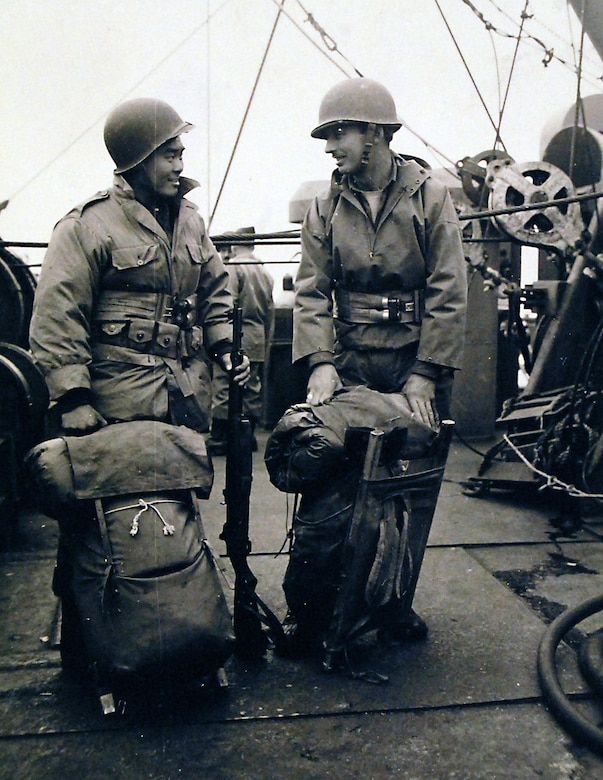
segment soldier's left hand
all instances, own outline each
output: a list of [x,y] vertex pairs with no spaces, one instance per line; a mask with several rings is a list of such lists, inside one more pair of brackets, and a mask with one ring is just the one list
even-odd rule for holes
[[229,373],[233,372],[232,376],[235,383],[241,385],[245,385],[249,379],[250,375],[250,362],[247,355],[243,355],[242,361],[233,371],[230,354],[223,355],[223,368]]
[[435,394],[436,384],[434,380],[428,378],[418,374],[411,374],[404,387],[402,393],[408,403],[411,412],[424,423],[435,430],[439,425],[439,416],[435,408]]

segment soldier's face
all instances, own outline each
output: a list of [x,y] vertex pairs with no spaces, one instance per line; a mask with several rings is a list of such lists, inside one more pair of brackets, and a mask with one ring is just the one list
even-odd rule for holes
[[357,172],[362,168],[361,163],[366,140],[365,134],[359,126],[351,124],[333,126],[329,131],[326,140],[325,153],[332,155],[336,162],[338,169],[343,173],[352,174]]
[[179,137],[168,141],[158,148],[143,164],[145,170],[152,187],[157,194],[163,197],[175,197],[179,191],[180,179],[183,169],[183,155],[184,147]]

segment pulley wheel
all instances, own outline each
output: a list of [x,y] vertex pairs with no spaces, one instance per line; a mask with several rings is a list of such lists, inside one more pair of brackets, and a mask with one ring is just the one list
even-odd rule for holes
[[554,248],[563,252],[577,243],[584,228],[578,203],[562,203],[537,209],[538,204],[572,197],[575,193],[571,179],[560,169],[547,162],[530,162],[517,164],[508,158],[488,163],[486,182],[490,188],[489,207],[492,211],[533,204],[534,210],[519,211],[514,213],[497,215],[494,219],[497,226],[512,237],[527,245]]
[[462,183],[463,190],[473,205],[484,207],[487,203],[489,190],[486,184],[487,168],[487,164],[492,161],[498,159],[508,158],[507,154],[500,150],[487,150],[477,155],[470,157],[468,156],[457,162],[456,167]]

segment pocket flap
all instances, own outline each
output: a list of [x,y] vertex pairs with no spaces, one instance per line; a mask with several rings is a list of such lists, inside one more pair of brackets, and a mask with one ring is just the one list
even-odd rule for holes
[[150,320],[151,321],[146,322],[142,320],[131,320],[128,336],[129,340],[139,344],[143,344],[151,341],[153,338],[155,327],[155,322]]
[[200,264],[206,262],[206,260],[203,255],[202,248],[201,246],[195,243],[187,243],[186,245],[191,261],[196,264]]
[[117,249],[112,250],[112,264],[116,269],[121,270],[143,266],[156,259],[159,251],[158,245],[143,245],[139,246]]
[[104,321],[100,323],[101,330],[104,334],[110,336],[114,336],[118,335],[123,332],[126,327],[128,323],[124,321]]

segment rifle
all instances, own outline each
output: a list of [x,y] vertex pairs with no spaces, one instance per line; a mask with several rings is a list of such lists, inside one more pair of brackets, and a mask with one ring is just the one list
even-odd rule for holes
[[253,433],[251,421],[243,412],[243,387],[233,381],[234,369],[242,363],[244,355],[242,348],[242,309],[235,305],[233,312],[233,345],[231,354],[232,370],[229,386],[229,396],[227,436],[226,474],[224,494],[227,516],[220,538],[225,541],[227,554],[231,561],[235,575],[234,608],[234,626],[237,653],[248,658],[262,658],[269,644],[269,637],[262,628],[262,623],[266,623],[279,637],[282,632],[280,621],[264,603],[256,593],[257,580],[250,568],[247,559],[252,547],[249,535],[249,508],[252,479],[252,445]]

